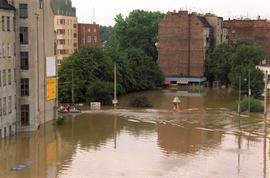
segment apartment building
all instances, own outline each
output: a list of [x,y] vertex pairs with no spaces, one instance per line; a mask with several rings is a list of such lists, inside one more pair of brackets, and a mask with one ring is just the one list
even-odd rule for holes
[[82,46],[88,46],[99,47],[100,45],[100,29],[98,24],[91,24],[79,23],[78,26],[78,35],[79,49]]
[[208,13],[204,16],[212,28],[213,30],[213,44],[212,44],[215,49],[218,45],[219,45],[223,43],[227,43],[228,41],[228,29],[224,27],[224,22],[222,17],[219,17],[213,14]]
[[[17,10],[16,17],[16,38],[17,38],[16,42],[17,50],[16,48],[17,59],[16,68],[18,69],[16,79],[18,84],[17,87],[17,116],[18,120],[17,125],[19,131],[28,131],[35,130],[42,124],[53,119],[54,119],[56,99],[55,97],[48,98],[48,87],[52,88],[56,88],[56,83],[52,84],[48,83],[47,71],[52,69],[46,66],[48,58],[54,56],[54,25],[53,21],[54,17],[51,7],[50,1],[39,0],[35,1],[29,0],[15,0],[14,5]],[[54,87],[50,86],[54,85]]]
[[52,4],[52,6],[54,14],[54,28],[56,35],[56,47],[57,61],[59,65],[60,65],[63,60],[78,49],[78,26],[76,14],[76,10],[73,6],[72,8],[72,4],[71,0],[55,0]]
[[231,43],[241,42],[245,42],[257,45],[263,48],[265,52],[266,56],[265,57],[267,66],[268,65],[270,65],[270,21],[269,21],[265,19],[261,19],[259,16],[258,19],[254,20],[248,19],[234,19],[232,20],[230,19],[224,22],[225,27],[228,28],[228,42]]
[[212,38],[212,28],[208,22],[207,22],[206,18],[195,13],[188,13],[188,11],[180,11],[178,12],[168,12],[160,23],[159,25],[158,38],[158,62],[167,80],[172,81],[178,81],[185,77],[185,81],[188,80],[186,77],[190,78],[193,77],[197,78],[199,80],[191,81],[186,82],[202,82],[207,79],[204,78],[206,71],[205,64],[208,58],[210,50],[213,47],[210,46]]
[[16,67],[15,63],[16,59],[15,43],[16,39],[15,32],[15,8],[5,0],[0,0],[0,139],[9,136],[14,135],[16,128],[16,80],[15,76],[16,72],[15,67]]

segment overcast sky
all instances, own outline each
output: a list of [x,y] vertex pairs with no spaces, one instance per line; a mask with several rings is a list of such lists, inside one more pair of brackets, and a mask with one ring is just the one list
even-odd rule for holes
[[97,24],[104,25],[114,25],[114,17],[118,14],[128,15],[128,13],[135,9],[141,9],[155,11],[160,11],[165,13],[169,11],[184,9],[190,10],[202,13],[211,12],[223,17],[226,19],[230,17],[247,17],[254,18],[260,15],[261,17],[270,19],[270,0],[72,0],[73,4],[77,10],[77,14],[79,22],[89,23],[93,21],[93,9],[95,9],[95,20]]

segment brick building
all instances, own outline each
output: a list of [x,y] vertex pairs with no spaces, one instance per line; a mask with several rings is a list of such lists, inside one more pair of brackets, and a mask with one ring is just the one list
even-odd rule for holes
[[266,54],[266,61],[269,66],[270,62],[270,22],[266,20],[262,20],[258,18],[257,20],[229,20],[224,22],[225,27],[228,28],[228,43],[245,42],[252,43],[262,47],[264,50]]
[[193,77],[200,78],[204,77],[206,72],[205,63],[208,57],[209,51],[211,48],[210,44],[212,39],[212,28],[204,16],[197,15],[195,12],[190,14],[186,11],[180,11],[178,12],[168,12],[160,23],[159,25],[158,40],[158,50],[159,54],[158,58],[158,62],[162,69],[165,77]]
[[89,46],[99,47],[100,45],[100,32],[99,25],[97,24],[87,24],[79,23],[78,26],[78,36],[79,48],[84,45]]

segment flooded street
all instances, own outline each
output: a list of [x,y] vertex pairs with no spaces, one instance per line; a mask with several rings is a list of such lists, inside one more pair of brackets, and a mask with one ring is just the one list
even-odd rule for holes
[[[36,132],[28,133],[21,133],[14,137],[0,140],[0,178],[86,178],[121,177],[136,177],[201,178],[232,178],[236,177],[265,178],[270,177],[270,166],[269,127],[264,128],[264,114],[243,114],[239,117],[232,109],[237,96],[229,91],[223,90],[208,90],[193,92],[149,91],[144,93],[154,104],[153,109],[136,109],[127,107],[130,99],[134,94],[120,98],[120,109],[116,111],[110,110],[99,112],[90,112],[79,115],[67,116],[64,125],[60,126],[49,123]],[[182,108],[178,113],[172,110],[172,101],[174,96],[181,96]],[[34,161],[30,166],[19,171],[11,171],[12,167],[25,161]]]

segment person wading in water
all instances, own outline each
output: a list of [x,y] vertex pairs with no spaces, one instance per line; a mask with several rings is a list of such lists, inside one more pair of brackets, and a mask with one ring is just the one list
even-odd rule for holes
[[179,98],[180,97],[175,97],[173,100],[173,107],[174,105],[173,109],[175,110],[179,110],[180,109],[180,105],[181,101]]

